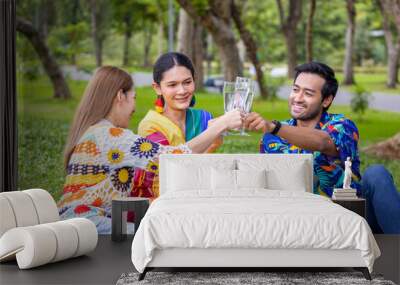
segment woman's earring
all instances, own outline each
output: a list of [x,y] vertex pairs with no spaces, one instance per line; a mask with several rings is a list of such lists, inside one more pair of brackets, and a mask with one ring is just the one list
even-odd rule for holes
[[193,107],[194,106],[196,102],[195,95],[193,95],[192,99],[191,99],[189,107]]
[[158,95],[157,98],[154,103],[156,112],[161,113],[163,113],[164,107],[164,100],[162,95]]

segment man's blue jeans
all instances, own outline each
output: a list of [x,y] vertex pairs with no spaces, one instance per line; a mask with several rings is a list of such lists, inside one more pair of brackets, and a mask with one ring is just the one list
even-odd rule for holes
[[387,171],[383,165],[372,165],[366,169],[362,177],[362,184],[361,189],[363,198],[366,198],[367,202],[367,220],[374,234],[375,233],[396,234],[400,234],[400,194],[395,187],[392,175]]

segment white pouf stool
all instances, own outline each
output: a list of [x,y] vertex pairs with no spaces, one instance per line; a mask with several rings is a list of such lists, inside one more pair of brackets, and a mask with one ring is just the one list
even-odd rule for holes
[[31,190],[7,192],[0,193],[0,262],[16,259],[20,269],[26,269],[78,256],[83,255],[95,249],[98,239],[98,235],[96,227],[90,220],[83,218],[76,218],[60,221],[57,207],[55,202],[51,195],[46,191],[41,189],[29,189]]

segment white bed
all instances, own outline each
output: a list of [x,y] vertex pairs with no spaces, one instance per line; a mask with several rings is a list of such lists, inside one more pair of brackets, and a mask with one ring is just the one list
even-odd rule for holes
[[150,268],[159,267],[346,267],[362,268],[367,279],[372,271],[374,260],[381,254],[367,222],[360,216],[332,202],[327,198],[312,194],[312,155],[204,154],[201,155],[163,155],[160,159],[160,197],[153,202],[137,230],[132,246],[132,261],[137,270],[142,273],[141,279]]

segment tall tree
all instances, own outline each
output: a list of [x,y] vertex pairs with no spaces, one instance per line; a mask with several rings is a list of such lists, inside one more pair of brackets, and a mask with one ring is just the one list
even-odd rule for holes
[[192,57],[193,44],[192,40],[193,38],[194,22],[191,18],[183,8],[182,7],[179,11],[179,21],[177,39],[177,51],[185,54],[189,56],[190,57]]
[[[124,39],[122,56],[123,54],[122,63],[123,66],[129,66],[129,59],[130,43],[133,33],[135,23],[138,22],[137,15],[141,9],[136,9],[134,0],[111,0],[113,11],[113,22],[118,32],[122,34]],[[134,24],[133,19],[136,19]]]
[[388,73],[387,86],[390,88],[395,88],[398,81],[399,58],[400,56],[400,1],[396,0],[377,0],[377,3],[382,15],[383,25],[388,56],[388,64],[387,62]]
[[53,1],[45,0],[40,0],[38,5],[36,5],[35,21],[36,22],[32,23],[39,33],[45,38],[47,38],[50,29],[50,25],[53,24],[54,20],[54,14],[55,10],[54,3]]
[[313,38],[312,40],[313,32],[313,20],[315,12],[316,6],[316,0],[310,0],[310,7],[307,21],[306,32],[306,40],[305,38],[306,46],[306,61],[310,63],[313,59]]
[[83,25],[79,26],[78,23],[80,19],[79,18],[79,11],[81,7],[80,2],[79,0],[75,0],[71,1],[71,0],[69,2],[71,6],[70,11],[71,9],[71,16],[72,32],[70,32],[71,35],[69,40],[73,42],[70,44],[74,47],[71,50],[71,64],[76,65],[77,60],[76,58],[78,47],[77,48],[78,42],[79,34],[83,34],[81,29],[80,31],[79,28]]
[[147,22],[143,28],[144,44],[143,66],[146,67],[147,67],[151,66],[150,57],[150,50],[152,43],[154,28],[153,23]]
[[16,22],[16,27],[17,31],[25,35],[31,43],[39,57],[42,63],[44,68],[52,83],[54,90],[54,97],[66,99],[71,97],[71,93],[60,68],[55,59],[52,55],[47,45],[44,37],[34,27],[32,23],[23,18],[17,17]]
[[356,15],[355,0],[346,0],[347,20],[347,25],[345,49],[345,57],[343,69],[344,71],[344,79],[343,84],[350,85],[355,83],[354,79],[353,64],[353,55],[354,37],[356,26]]
[[202,34],[203,30],[201,25],[194,20],[192,20],[185,10],[181,8],[179,12],[179,22],[177,38],[178,39],[177,50],[185,54],[190,57],[193,62],[196,72],[195,78],[196,84],[196,89],[203,89],[203,77],[204,71],[203,67],[204,53],[204,47]]
[[276,0],[279,12],[280,26],[285,38],[286,46],[287,50],[288,68],[288,77],[293,79],[294,73],[294,69],[297,65],[297,42],[296,38],[297,34],[297,26],[300,20],[302,15],[302,0],[289,0],[287,16],[285,18],[285,10],[281,0]]
[[96,66],[101,66],[102,64],[103,44],[107,34],[107,30],[108,30],[106,26],[107,22],[107,16],[109,12],[108,1],[104,0],[90,0],[89,5],[90,5],[91,19],[92,31],[92,35],[95,53],[96,62]]
[[130,14],[126,14],[124,18],[124,23],[126,27],[124,34],[124,43],[123,56],[123,60],[122,65],[124,66],[128,66],[129,62],[129,52],[130,48],[129,46],[132,34],[131,24],[132,18]]
[[250,32],[246,27],[243,21],[242,21],[240,9],[235,3],[236,2],[232,1],[231,12],[232,10],[232,17],[234,21],[242,39],[246,47],[247,56],[248,56],[256,70],[256,75],[260,91],[261,96],[264,100],[268,98],[268,91],[266,87],[265,81],[264,74],[262,70],[262,66],[257,54],[258,47],[256,42]]
[[213,59],[213,42],[211,34],[207,33],[206,42],[206,52],[207,70],[207,76],[208,78],[211,74],[212,70],[211,64]]
[[220,58],[221,58],[225,80],[232,81],[234,80],[236,76],[243,74],[243,65],[239,57],[239,53],[236,44],[236,38],[231,26],[231,2],[234,0],[213,0],[196,2],[188,0],[178,0],[178,2],[183,9],[194,19],[200,23],[204,27],[205,27],[212,36],[215,44],[218,46]]
[[129,53],[130,49],[130,42],[133,35],[139,31],[143,31],[144,38],[143,42],[144,48],[144,65],[148,65],[148,61],[149,45],[151,44],[152,28],[153,22],[157,21],[157,7],[151,0],[113,0],[110,1],[113,14],[112,22],[118,33],[122,34],[124,38],[122,65],[124,66],[128,66],[130,57]]

